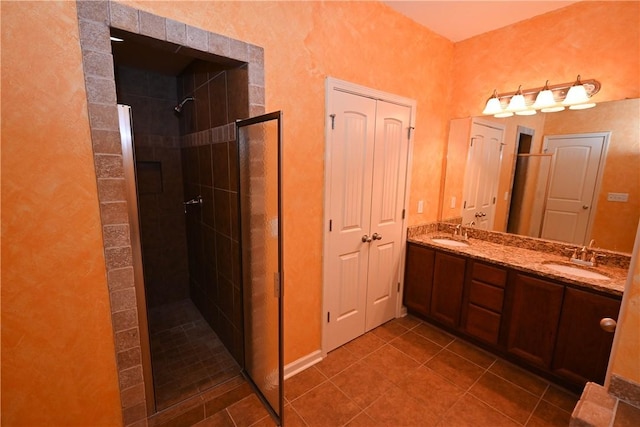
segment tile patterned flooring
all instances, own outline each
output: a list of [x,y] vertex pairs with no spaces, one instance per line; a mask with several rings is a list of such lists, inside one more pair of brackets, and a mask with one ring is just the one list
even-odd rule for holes
[[[323,361],[285,381],[285,426],[474,426],[567,426],[578,396],[508,363],[411,316],[391,321],[331,352]],[[165,425],[194,425],[198,427],[229,426],[274,426],[258,399],[245,386],[245,394],[237,394],[238,400],[226,399],[226,407],[220,404],[205,406],[199,417]]]
[[158,410],[162,410],[172,405],[198,394],[239,374],[240,370],[239,366],[190,300],[185,300],[149,309],[149,327],[156,402]]

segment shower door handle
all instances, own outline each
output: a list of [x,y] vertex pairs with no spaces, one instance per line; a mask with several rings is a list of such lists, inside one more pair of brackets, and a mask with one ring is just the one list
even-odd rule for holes
[[187,201],[183,202],[184,208],[184,212],[186,215],[187,211],[187,205],[202,205],[203,203],[203,199],[201,195],[198,195],[198,196],[194,198]]

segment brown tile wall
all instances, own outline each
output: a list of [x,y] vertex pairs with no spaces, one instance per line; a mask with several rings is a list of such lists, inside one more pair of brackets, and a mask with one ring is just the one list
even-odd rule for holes
[[179,141],[179,119],[173,108],[177,102],[177,78],[134,68],[117,66],[115,75],[118,102],[132,107],[135,154],[136,158],[140,225],[147,304],[151,307],[175,302],[189,297],[185,217],[182,203],[184,199]]
[[248,70],[246,65],[228,70],[222,65],[196,59],[178,78],[178,88],[179,100],[193,96],[194,101],[185,104],[180,115],[180,130],[183,135],[183,150],[184,192],[187,199],[202,196],[203,202],[201,207],[189,207],[187,217],[187,238],[189,254],[189,269],[191,299],[237,361],[242,364],[242,305],[239,260],[240,256],[238,218],[237,149],[234,120],[249,117],[248,84]]
[[185,196],[189,198],[201,195],[203,199],[202,206],[188,207],[187,222],[187,239],[188,243],[191,298],[230,352],[241,364],[242,352],[242,307],[239,258],[240,254],[239,240],[237,186],[237,146],[233,136],[234,125],[227,125],[225,130],[209,130],[189,135],[184,138],[187,146],[183,150],[183,161]]

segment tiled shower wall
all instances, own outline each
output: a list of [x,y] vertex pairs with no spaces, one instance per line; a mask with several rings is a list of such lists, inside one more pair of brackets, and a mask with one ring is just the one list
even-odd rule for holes
[[248,117],[247,71],[245,67],[222,71],[219,66],[202,61],[195,61],[178,79],[178,92],[183,94],[182,98],[192,96],[196,100],[185,104],[180,122],[180,128],[183,133],[183,160],[184,192],[186,200],[202,195],[203,205],[189,205],[186,216],[191,298],[230,352],[240,362],[242,355],[242,310],[238,214],[237,149],[234,120]]
[[177,78],[134,68],[118,66],[116,72],[118,102],[132,106],[133,126],[137,176],[142,250],[145,266],[144,270],[147,302],[149,308],[182,300],[189,297],[188,270],[185,224],[183,206],[183,194],[181,162],[179,117],[174,112],[177,94]]

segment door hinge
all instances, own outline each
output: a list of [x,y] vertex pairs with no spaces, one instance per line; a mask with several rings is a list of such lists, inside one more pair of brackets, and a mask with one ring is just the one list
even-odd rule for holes
[[502,152],[504,147],[506,144],[504,143],[500,143],[500,152]]
[[275,271],[274,276],[274,297],[279,298],[281,297],[281,290],[282,292],[281,286],[280,273]]
[[336,114],[330,114],[331,120],[331,129],[334,130],[335,128],[335,120]]
[[402,211],[402,219],[405,219],[406,210],[404,208]]
[[408,138],[410,141],[411,137],[411,133],[413,129],[414,131],[415,127],[410,126],[409,128],[408,126]]
[[330,323],[330,312],[327,312],[327,323]]
[[473,147],[473,144],[474,138],[471,138],[470,143],[470,147]]
[[397,293],[401,292],[400,291],[400,282],[398,282],[397,285]]
[[492,202],[492,204],[496,204],[496,197],[493,197]]
[[463,205],[463,209],[466,208],[466,201],[464,201]]
[[329,223],[329,232],[333,231],[332,230],[332,221],[330,218]]

